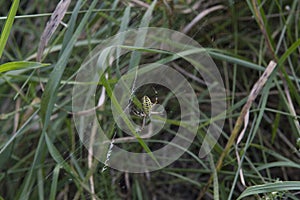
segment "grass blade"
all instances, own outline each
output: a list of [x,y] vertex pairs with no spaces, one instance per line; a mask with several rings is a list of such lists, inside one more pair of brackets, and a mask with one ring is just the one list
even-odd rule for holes
[[57,164],[53,171],[53,177],[51,187],[50,195],[49,199],[51,200],[55,200],[55,195],[57,190],[58,180],[60,169],[61,167],[59,163],[58,166]]
[[45,64],[37,62],[30,62],[22,61],[18,61],[16,62],[10,62],[0,65],[0,73],[6,72],[9,71],[24,69],[35,69],[51,65],[49,64]]
[[[143,17],[139,27],[141,28],[148,27],[151,19],[152,13],[156,4],[157,1],[155,0],[147,10]],[[146,35],[147,33],[147,29],[142,29],[144,30],[140,30],[140,33],[136,39],[135,45],[133,46],[138,47],[143,47],[145,40]],[[141,52],[134,51],[132,54],[130,61],[129,68],[130,69],[137,66],[139,63],[141,55]]]
[[68,8],[71,1],[72,0],[61,0],[57,5],[57,6],[52,15],[51,16],[50,20],[48,21],[45,29],[41,37],[41,38],[37,54],[37,61],[41,61],[43,51],[48,42],[60,23],[61,23],[64,16]]
[[251,195],[259,194],[264,193],[268,193],[282,191],[296,190],[300,190],[300,181],[285,181],[285,182],[267,183],[267,184],[252,186],[247,188],[238,198],[238,200]]
[[[79,25],[69,42],[64,52],[58,61],[53,70],[51,74],[47,85],[46,86],[44,93],[42,97],[41,108],[41,117],[44,127],[43,125],[42,135],[46,134],[46,130],[48,126],[53,107],[56,99],[57,91],[58,86],[67,63],[68,59],[76,41],[84,27],[93,9],[98,1],[94,0],[90,6],[88,12],[84,16],[81,21]],[[26,178],[22,192],[19,198],[22,199],[29,199],[30,184],[32,180],[33,171],[40,161],[41,163],[41,154],[46,152],[41,150],[45,143],[44,136],[40,137],[37,149],[33,162],[29,171]],[[81,0],[76,3],[81,4]]]
[[1,34],[0,41],[0,58],[1,58],[7,41],[12,27],[17,10],[19,6],[19,0],[14,0],[12,5],[8,16],[2,32]]

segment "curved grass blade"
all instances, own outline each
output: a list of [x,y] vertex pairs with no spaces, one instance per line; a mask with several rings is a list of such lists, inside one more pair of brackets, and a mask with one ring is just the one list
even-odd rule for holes
[[264,193],[268,193],[282,191],[296,190],[300,190],[300,181],[285,181],[285,182],[267,183],[267,184],[252,186],[247,188],[238,198],[238,200],[246,197],[252,195]]

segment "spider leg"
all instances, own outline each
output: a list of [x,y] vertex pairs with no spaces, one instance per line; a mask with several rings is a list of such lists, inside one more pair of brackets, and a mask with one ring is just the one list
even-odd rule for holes
[[164,111],[151,111],[151,113],[149,114],[154,115],[160,115],[164,113]]
[[151,88],[154,90],[155,96],[155,102],[152,104],[154,105],[158,103],[158,93],[154,87]]
[[146,121],[146,117],[143,117],[143,121],[141,129],[141,131],[144,129]]
[[133,114],[139,117],[142,115],[140,111],[139,112],[136,108],[132,108],[131,111]]
[[136,116],[141,117],[145,115],[143,112],[144,111],[141,111],[134,106],[133,104],[130,108],[131,109],[130,112]]

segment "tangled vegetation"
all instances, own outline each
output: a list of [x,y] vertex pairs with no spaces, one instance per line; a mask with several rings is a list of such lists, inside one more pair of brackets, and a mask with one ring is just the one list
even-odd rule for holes
[[[1,2],[0,15],[1,26],[0,53],[0,199],[164,199],[300,199],[300,193],[300,53],[300,2],[291,0],[248,0],[244,1],[224,0],[161,0],[153,1],[127,0],[122,1],[78,0],[64,5],[65,13],[61,10],[54,14],[58,1],[16,0]],[[91,155],[91,150],[86,148],[80,139],[80,130],[76,129],[73,117],[78,114],[72,108],[72,94],[76,76],[85,59],[97,45],[108,38],[124,31],[143,27],[165,28],[183,33],[199,43],[216,64],[224,83],[226,96],[226,115],[220,115],[218,119],[211,119],[211,101],[208,91],[209,85],[203,84],[203,78],[192,65],[184,60],[173,61],[168,54],[157,56],[158,52],[146,48],[138,49],[141,53],[139,59],[130,53],[122,55],[118,60],[110,63],[111,67],[105,71],[106,78],[101,77],[97,87],[95,111],[98,120],[108,138],[115,139],[113,145],[137,153],[160,149],[174,137],[180,126],[180,103],[175,94],[166,87],[153,83],[137,88],[129,88],[131,97],[125,100],[128,105],[132,120],[141,127],[130,136],[120,129],[114,120],[111,106],[116,104],[111,91],[134,63],[141,64],[153,62],[161,62],[176,70],[187,79],[196,95],[200,112],[200,117],[196,135],[192,143],[183,155],[167,166],[153,172],[129,173],[111,168]],[[221,134],[209,155],[199,159],[198,154],[209,125],[220,118],[224,120],[224,127],[220,127]],[[140,137],[137,143],[128,145],[150,122],[150,114],[165,113],[166,120],[163,131],[151,138]],[[249,119],[244,118],[247,112],[242,110],[255,86],[271,60],[278,64],[265,80],[260,91],[247,108]],[[114,151],[108,151],[106,154],[107,162]],[[51,24],[51,16],[57,20],[57,24]],[[240,125],[239,130],[235,131],[236,124]],[[241,140],[237,143],[237,138],[242,134]],[[106,90],[105,96],[100,92]],[[48,20],[50,28],[46,28]],[[101,96],[106,97],[100,102]],[[62,17],[61,21],[55,17]]]

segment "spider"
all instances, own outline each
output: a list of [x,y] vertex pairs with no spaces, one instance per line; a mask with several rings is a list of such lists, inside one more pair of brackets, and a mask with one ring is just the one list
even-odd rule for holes
[[142,117],[143,119],[143,121],[141,131],[144,127],[146,122],[146,118],[149,117],[150,117],[151,114],[161,114],[161,112],[155,112],[152,110],[154,106],[158,103],[157,91],[153,88],[153,89],[155,93],[155,102],[152,102],[150,98],[147,96],[146,95],[142,97],[142,102],[141,102],[136,98],[138,97],[134,97],[133,100],[131,100],[133,104],[132,105],[131,110],[133,114],[139,117]]

